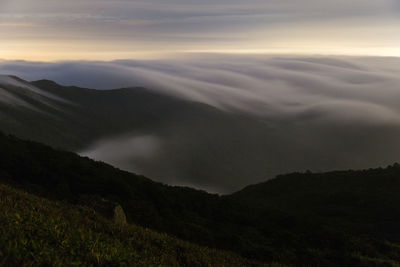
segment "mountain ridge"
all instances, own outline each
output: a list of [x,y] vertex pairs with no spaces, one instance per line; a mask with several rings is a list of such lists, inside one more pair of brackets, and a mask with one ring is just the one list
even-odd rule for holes
[[[127,215],[128,222],[169,234],[194,243],[209,247],[232,251],[250,259],[299,266],[367,266],[385,264],[389,266],[397,266],[400,261],[400,233],[397,226],[400,221],[400,197],[397,193],[400,187],[400,168],[396,165],[383,169],[375,169],[363,171],[347,171],[315,174],[309,173],[296,173],[284,175],[260,185],[255,185],[241,192],[226,196],[220,196],[184,187],[174,187],[161,184],[144,177],[122,171],[106,164],[78,156],[74,153],[61,151],[35,142],[21,140],[15,137],[0,134],[0,177],[3,183],[7,183],[49,199],[65,201],[72,204],[79,204],[81,194],[97,195],[121,204]],[[384,182],[380,188],[376,186],[376,182]],[[330,189],[334,193],[326,193],[324,188]],[[351,189],[359,188],[358,192]],[[258,189],[258,194],[252,189]],[[350,185],[351,190],[345,189]]]
[[128,171],[142,174],[155,180],[172,185],[185,185],[220,194],[231,193],[241,189],[247,185],[261,182],[272,178],[281,173],[289,173],[309,169],[313,171],[325,171],[341,169],[361,169],[373,166],[384,166],[399,160],[396,153],[397,145],[390,147],[383,142],[394,135],[391,131],[379,129],[373,126],[360,129],[356,126],[342,127],[336,123],[320,122],[323,117],[294,117],[289,120],[270,117],[261,117],[239,112],[221,110],[203,103],[193,102],[156,90],[139,87],[121,89],[99,90],[61,85],[48,80],[38,81],[30,83],[45,92],[67,100],[73,105],[50,100],[55,109],[34,101],[31,106],[42,112],[32,112],[27,109],[3,104],[0,100],[0,118],[1,128],[4,132],[39,142],[101,160]]
[[[61,105],[62,110],[49,110],[44,114],[30,113],[21,109],[0,105],[6,115],[5,119],[0,119],[3,131],[24,138],[44,143],[67,150],[93,155],[92,150],[101,158],[102,154],[95,151],[101,149],[103,143],[112,143],[114,139],[127,136],[127,144],[132,139],[150,136],[155,138],[161,147],[157,148],[157,153],[149,159],[138,155],[129,156],[121,161],[117,154],[107,162],[129,171],[139,172],[158,180],[171,184],[197,185],[200,189],[207,189],[208,184],[217,189],[210,191],[219,192],[233,191],[248,183],[244,176],[260,180],[264,179],[266,170],[260,162],[264,153],[256,140],[268,130],[268,126],[245,115],[227,113],[208,105],[185,100],[141,87],[104,90],[96,90],[71,86],[63,86],[48,80],[43,80],[30,83],[47,93],[56,95],[74,104],[69,106]],[[238,142],[238,138],[255,141]],[[236,180],[238,184],[232,184],[232,177]],[[100,142],[100,148],[95,147]],[[135,151],[135,146],[129,150]],[[34,122],[40,124],[35,127]],[[207,172],[210,168],[214,172]],[[250,155],[249,150],[254,151]]]

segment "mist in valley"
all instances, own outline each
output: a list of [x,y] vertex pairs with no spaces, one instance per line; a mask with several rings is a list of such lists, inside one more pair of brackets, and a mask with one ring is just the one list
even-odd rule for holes
[[336,169],[354,169],[388,165],[400,159],[400,145],[398,138],[400,131],[400,89],[400,61],[395,58],[371,57],[331,57],[207,55],[196,57],[181,57],[174,60],[125,60],[106,62],[68,62],[46,63],[15,61],[3,61],[0,65],[0,73],[12,73],[28,80],[49,79],[64,85],[73,85],[100,90],[133,87],[140,87],[190,103],[200,103],[211,110],[204,113],[203,106],[197,115],[183,116],[186,111],[182,110],[182,119],[156,122],[147,130],[133,129],[129,132],[121,132],[90,142],[79,153],[152,178],[169,184],[193,186],[214,192],[225,193],[237,190],[244,186],[272,178],[277,174],[298,171],[324,171]]

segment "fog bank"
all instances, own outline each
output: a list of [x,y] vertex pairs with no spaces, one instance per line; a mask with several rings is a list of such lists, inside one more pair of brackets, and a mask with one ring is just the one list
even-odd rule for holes
[[[221,192],[229,192],[251,183],[259,182],[280,173],[305,170],[322,171],[335,169],[364,168],[386,165],[400,160],[400,145],[398,138],[400,130],[400,58],[359,57],[286,57],[215,55],[204,55],[172,60],[154,61],[124,60],[109,62],[69,62],[47,63],[12,61],[0,61],[0,73],[16,75],[28,80],[49,79],[65,85],[74,85],[91,88],[104,89],[139,86],[192,101],[200,102],[217,108],[233,116],[245,114],[249,119],[247,124],[241,127],[215,126],[205,129],[201,135],[187,126],[175,126],[161,138],[157,131],[144,136],[131,136],[127,133],[92,144],[83,154],[114,164],[122,168],[144,174],[172,184],[186,184]],[[216,175],[202,175],[201,164],[194,166],[193,162],[201,162],[206,166],[220,165],[223,171],[215,170]],[[185,143],[173,137],[176,131],[186,137]],[[220,162],[213,162],[211,155],[217,155]],[[156,171],[158,166],[162,166],[162,175]],[[166,154],[166,150],[173,155],[179,155],[172,157]],[[224,171],[229,175],[222,177]]]

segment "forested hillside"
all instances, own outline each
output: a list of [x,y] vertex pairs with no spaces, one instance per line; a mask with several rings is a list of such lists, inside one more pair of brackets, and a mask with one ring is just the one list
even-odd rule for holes
[[85,196],[98,196],[119,203],[127,214],[128,222],[136,224],[173,235],[192,242],[210,247],[233,251],[247,258],[260,260],[266,262],[278,262],[286,264],[328,266],[365,266],[378,265],[397,266],[400,261],[399,232],[397,226],[400,220],[398,189],[400,182],[398,164],[384,169],[374,169],[362,171],[346,171],[321,174],[299,173],[281,176],[262,184],[251,186],[233,195],[219,196],[188,188],[169,186],[154,182],[147,178],[119,170],[109,165],[81,157],[73,153],[60,151],[38,143],[25,141],[12,137],[0,135],[0,176],[3,182],[49,199],[84,205]]

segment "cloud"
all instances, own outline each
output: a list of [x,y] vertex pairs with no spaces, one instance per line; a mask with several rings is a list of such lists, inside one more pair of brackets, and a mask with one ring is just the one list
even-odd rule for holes
[[[366,121],[380,123],[387,121],[394,123],[399,122],[395,118],[400,111],[398,103],[400,95],[398,87],[400,83],[400,67],[396,66],[399,60],[388,58],[325,57],[276,57],[224,56],[210,55],[202,59],[198,58],[156,61],[143,61],[127,60],[108,62],[79,62],[37,63],[18,61],[5,61],[0,64],[0,72],[18,75],[29,80],[45,78],[67,85],[74,85],[91,88],[106,89],[136,86],[140,86],[211,105],[229,111],[243,111],[266,117],[289,119],[324,108],[324,112],[337,115],[340,119],[354,116],[359,118],[366,117]],[[344,117],[343,110],[347,112]]]
[[[93,0],[75,1],[19,0],[9,1],[0,1],[3,46],[10,47],[11,53],[4,49],[2,57],[15,58],[42,58],[39,60],[53,60],[70,58],[91,59],[127,58],[141,53],[156,52],[169,54],[178,51],[272,50],[279,53],[301,52],[346,54],[350,53],[383,55],[382,53],[398,54],[399,38],[397,33],[400,23],[399,18],[398,0],[367,1],[363,0],[346,1],[342,0],[327,1],[307,0],[292,1],[288,0],[251,0],[245,1],[229,0],[207,1],[160,0],[138,1],[104,1]],[[47,42],[46,49],[43,49],[43,40]],[[33,25],[36,27],[19,27],[22,25]],[[111,49],[113,56],[107,55]],[[21,42],[28,45],[20,47]],[[385,47],[385,51],[380,50]]]
[[[150,135],[143,135],[139,136],[133,135],[126,135],[125,135],[111,138],[113,139],[99,140],[84,151],[81,151],[79,154],[95,159],[104,161],[129,171],[135,172],[139,174],[146,172],[147,168],[145,165],[150,161],[154,160],[160,152],[162,145],[161,139],[156,136]],[[153,169],[158,167],[153,165]]]
[[73,103],[49,93],[42,90],[24,81],[21,81],[17,78],[11,76],[5,75],[0,75],[0,95],[1,97],[0,102],[8,105],[27,108],[33,111],[44,113],[47,113],[36,106],[39,102],[42,107],[45,106],[54,110],[63,111],[62,107],[58,105],[62,103],[64,104],[73,105]]
[[277,174],[308,169],[315,171],[381,166],[399,161],[400,147],[398,140],[400,129],[400,59],[377,57],[289,57],[222,55],[213,54],[165,60],[124,60],[108,62],[74,62],[42,63],[18,61],[0,61],[0,73],[16,75],[29,80],[50,79],[65,85],[76,85],[90,88],[105,89],[136,86],[144,87],[180,98],[213,106],[223,111],[226,120],[203,118],[174,125],[155,125],[152,132],[137,136],[126,133],[99,141],[86,150],[84,154],[113,163],[122,168],[135,171],[171,184],[192,185],[218,192],[230,192],[248,184],[262,181]]

